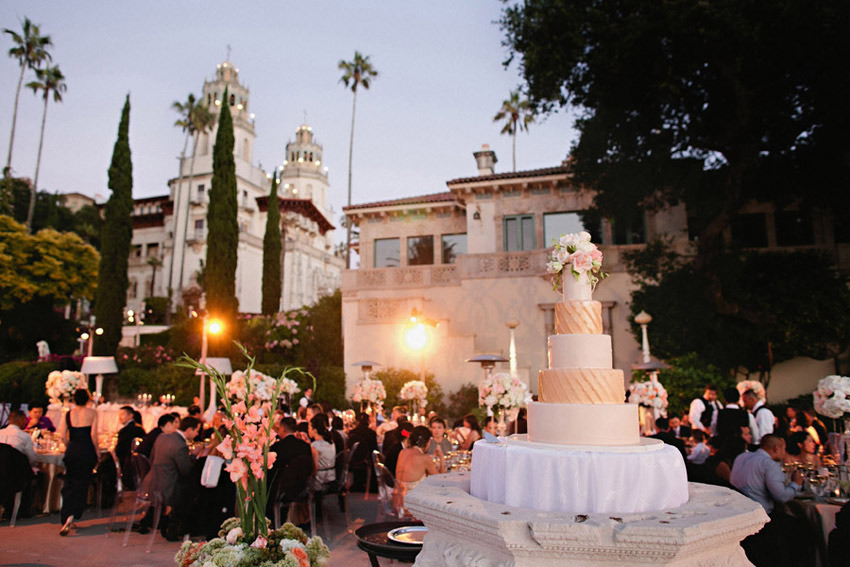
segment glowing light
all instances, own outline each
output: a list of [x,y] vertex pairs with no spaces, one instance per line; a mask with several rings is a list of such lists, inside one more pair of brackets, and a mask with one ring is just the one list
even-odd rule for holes
[[242,110],[243,109],[243,105],[241,104],[237,104],[237,108],[238,110]]
[[133,317],[135,313],[133,313],[135,312],[131,309],[127,311],[128,318],[129,317]]
[[299,157],[298,160],[299,163],[301,163],[305,160],[303,158]]
[[321,161],[320,160],[316,160],[316,162],[315,162],[317,166],[321,165]]
[[87,332],[85,332],[81,334],[80,338],[83,340],[87,340],[91,337],[90,336]]
[[95,330],[95,334],[99,336],[103,334],[104,332],[103,328],[98,328]]
[[220,106],[221,105],[221,101],[219,100],[215,100],[215,104],[216,106]]
[[216,320],[211,320],[208,325],[208,332],[211,334],[219,334],[223,329],[222,323]]
[[249,115],[251,119],[254,119],[255,118],[255,114],[253,113],[252,113]]
[[[411,350],[418,351],[423,350],[427,344],[428,338],[424,324],[418,323],[406,330],[405,337],[405,343]],[[415,320],[415,317],[410,319]]]

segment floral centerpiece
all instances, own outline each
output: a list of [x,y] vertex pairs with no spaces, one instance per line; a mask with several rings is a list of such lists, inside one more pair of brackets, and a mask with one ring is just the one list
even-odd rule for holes
[[659,382],[650,380],[645,382],[634,382],[629,385],[630,396],[629,397],[629,402],[660,411],[664,411],[668,406],[668,395],[665,388]]
[[498,409],[499,427],[503,431],[506,414],[512,419],[516,418],[519,408],[524,407],[532,400],[527,384],[508,373],[496,373],[483,378],[478,386],[479,396],[479,405],[486,407],[489,413]]
[[80,372],[74,371],[64,370],[62,371],[53,371],[49,373],[46,384],[46,391],[51,403],[58,404],[68,401],[73,394],[78,389],[87,389],[88,385],[86,376]]
[[176,559],[179,566],[201,567],[207,565],[232,565],[236,567],[268,564],[278,567],[323,565],[329,553],[319,538],[306,539],[301,531],[289,524],[276,531],[270,530],[265,514],[268,497],[267,482],[268,470],[274,466],[276,454],[269,450],[276,437],[273,427],[273,419],[283,382],[292,373],[310,375],[299,368],[286,368],[279,378],[275,379],[253,370],[254,359],[239,345],[249,362],[247,370],[234,372],[229,381],[216,370],[184,356],[178,365],[201,370],[211,377],[222,399],[225,416],[223,423],[227,431],[217,448],[228,463],[225,468],[237,488],[238,517],[226,521],[222,527],[221,537],[204,543],[184,545]]
[[386,397],[386,391],[383,383],[379,380],[373,380],[369,378],[364,378],[354,386],[353,401],[361,403],[361,407],[365,404],[380,406]]
[[754,380],[744,380],[737,383],[736,388],[742,396],[747,390],[752,390],[758,397],[759,401],[766,402],[766,392],[764,386],[760,381]]
[[560,287],[563,275],[566,271],[578,281],[582,274],[586,274],[592,287],[595,287],[599,280],[607,276],[601,269],[602,263],[602,253],[595,244],[591,243],[591,235],[583,231],[578,233],[571,233],[560,236],[554,243],[554,247],[547,266],[547,272],[554,275],[553,284],[556,290]]
[[236,517],[224,521],[217,537],[207,542],[194,543],[190,541],[184,542],[174,560],[179,567],[217,567],[223,565],[238,567],[244,566],[277,567],[309,567],[326,565],[330,556],[329,550],[318,536],[308,539],[302,530],[289,523],[276,530],[270,530],[266,536],[259,536],[252,541],[245,536]]
[[417,408],[424,408],[427,404],[427,397],[428,389],[425,383],[419,380],[413,380],[405,383],[402,387],[399,395],[400,399],[411,401],[413,407],[411,413],[413,416],[417,416]]
[[814,408],[817,413],[833,419],[845,417],[845,427],[850,433],[850,419],[848,419],[847,414],[850,410],[850,377],[831,375],[819,380],[818,387],[813,393],[814,401]]

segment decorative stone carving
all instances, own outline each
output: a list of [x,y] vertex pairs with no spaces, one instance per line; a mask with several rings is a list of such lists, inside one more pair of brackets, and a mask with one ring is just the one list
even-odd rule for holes
[[438,266],[431,269],[431,285],[454,285],[459,284],[459,280],[456,266],[452,265],[446,266]]
[[361,270],[363,269],[357,271],[357,285],[361,288],[367,288],[382,287],[385,285],[387,272],[383,270]]
[[429,528],[429,533],[414,566],[540,567],[564,565],[589,567],[643,565],[734,567],[750,565],[739,543],[744,538],[759,531],[768,518],[759,504],[729,489],[693,483],[689,484],[689,502],[679,508],[651,513],[618,516],[609,514],[571,515],[511,507],[480,500],[469,495],[470,474],[461,472],[429,477],[406,496],[406,507]]
[[395,286],[421,286],[424,282],[424,270],[420,268],[397,268],[392,271],[393,282]]
[[404,318],[409,311],[409,302],[405,299],[366,299],[359,302],[359,317],[361,321],[368,322],[375,322],[396,321]]

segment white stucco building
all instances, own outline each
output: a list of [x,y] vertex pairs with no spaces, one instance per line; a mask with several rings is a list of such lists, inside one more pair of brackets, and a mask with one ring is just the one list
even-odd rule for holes
[[[139,310],[146,296],[167,296],[172,289],[174,306],[196,302],[192,295],[197,293],[197,275],[206,257],[208,197],[213,173],[213,148],[216,136],[219,110],[222,104],[229,104],[234,127],[239,237],[237,259],[236,292],[240,312],[259,313],[261,309],[263,249],[271,175],[254,163],[253,154],[255,139],[254,116],[250,111],[250,90],[240,83],[237,70],[230,61],[217,65],[214,80],[204,82],[200,104],[206,104],[216,119],[212,130],[199,134],[194,164],[190,153],[181,159],[179,176],[168,180],[169,194],[136,200],[133,215],[134,228],[129,268],[128,308]],[[283,252],[281,311],[308,305],[339,287],[343,261],[334,255],[332,240],[332,212],[328,204],[328,174],[321,162],[323,147],[314,141],[311,127],[305,124],[296,129],[296,138],[281,149],[279,201],[281,209]]]
[[[536,394],[538,370],[547,368],[547,337],[554,332],[554,304],[560,300],[545,272],[548,249],[561,233],[588,230],[604,254],[604,270],[610,275],[597,286],[593,296],[603,304],[603,330],[612,336],[614,363],[629,380],[632,365],[639,360],[639,347],[630,330],[630,301],[633,285],[622,258],[622,252],[639,247],[661,233],[671,238],[677,251],[686,255],[693,245],[688,234],[686,209],[681,205],[657,212],[640,213],[626,222],[613,223],[604,218],[597,226],[584,226],[577,213],[592,204],[593,194],[574,185],[565,166],[510,173],[494,173],[495,155],[485,147],[474,153],[480,175],[447,181],[447,192],[344,207],[345,215],[360,228],[360,268],[343,272],[343,323],[348,391],[361,376],[354,363],[363,359],[417,371],[424,365],[448,393],[469,382],[477,383],[483,375],[479,365],[463,361],[483,353],[509,355],[510,323],[518,323],[515,329],[518,373]],[[797,359],[774,366],[770,398],[776,402],[812,390],[818,379],[835,372],[835,362]],[[775,249],[808,243],[782,241],[781,214],[760,204],[740,217],[765,229],[762,247]],[[840,242],[815,219],[809,219],[811,244],[833,250],[842,270],[850,269],[850,243]],[[404,335],[413,309],[436,325],[428,326],[429,342],[422,353],[405,347]],[[499,367],[507,372],[507,362]]]

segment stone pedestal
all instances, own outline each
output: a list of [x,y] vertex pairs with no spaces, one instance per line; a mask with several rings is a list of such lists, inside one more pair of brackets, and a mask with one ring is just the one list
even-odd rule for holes
[[406,506],[414,516],[423,521],[429,531],[414,567],[458,566],[495,567],[540,567],[562,565],[589,567],[636,565],[655,565],[701,567],[750,565],[738,542],[759,530],[769,519],[759,504],[729,489],[693,483],[689,483],[689,502],[681,507],[657,512],[626,515],[608,514],[573,515],[510,507],[481,500],[469,494],[470,472],[461,472],[429,477],[406,496]]

